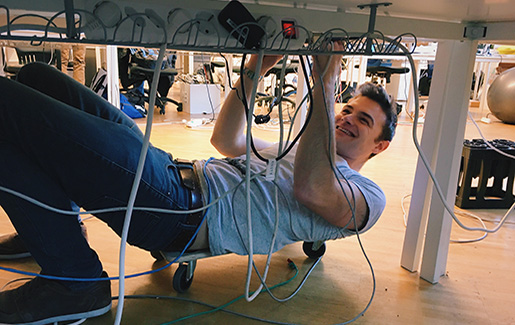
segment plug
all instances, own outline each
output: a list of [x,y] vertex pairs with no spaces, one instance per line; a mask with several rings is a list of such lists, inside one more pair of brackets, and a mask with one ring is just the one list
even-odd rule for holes
[[487,117],[483,117],[482,119],[481,117],[481,122],[488,124],[492,123],[491,122],[491,119]]
[[268,115],[257,115],[255,118],[255,123],[258,124],[262,124],[266,123],[270,121],[270,116]]
[[202,33],[206,34],[207,35],[211,34],[215,32],[215,30],[213,30],[214,26],[212,20],[214,17],[214,15],[208,12],[199,12],[196,16],[196,20],[198,24],[198,30]]
[[190,128],[199,127],[203,125],[203,120],[201,119],[191,119],[191,120],[186,122],[186,126]]
[[270,120],[270,115],[266,114],[268,115],[258,115],[254,118],[254,122],[256,122],[256,124],[261,124],[268,123]]

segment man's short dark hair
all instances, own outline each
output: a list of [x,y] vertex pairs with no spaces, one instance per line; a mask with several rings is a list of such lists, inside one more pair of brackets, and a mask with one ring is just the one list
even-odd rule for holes
[[397,123],[397,111],[395,102],[392,100],[384,88],[380,85],[368,82],[359,86],[356,91],[355,96],[360,95],[368,98],[374,101],[379,104],[386,117],[385,123],[381,134],[376,140],[377,141],[385,140],[390,141],[392,140],[394,136]]

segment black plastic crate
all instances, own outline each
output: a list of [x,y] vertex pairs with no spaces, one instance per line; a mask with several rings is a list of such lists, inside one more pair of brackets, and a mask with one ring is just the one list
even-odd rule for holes
[[[514,186],[515,170],[515,160],[501,154],[490,148],[482,139],[464,140],[456,200],[456,206],[463,208],[483,208],[487,209],[498,208],[509,208],[515,201],[515,190]],[[515,155],[515,142],[502,139],[497,139],[490,142],[494,147],[510,155]]]

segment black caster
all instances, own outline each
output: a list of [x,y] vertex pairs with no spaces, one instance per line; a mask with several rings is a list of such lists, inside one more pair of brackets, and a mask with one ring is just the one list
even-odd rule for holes
[[180,263],[173,277],[173,287],[176,292],[183,293],[187,291],[190,287],[192,283],[193,279],[193,274],[196,262],[191,260],[188,264]]
[[303,245],[303,250],[306,255],[310,258],[312,259],[316,259],[324,255],[326,250],[326,246],[324,242],[314,242],[316,243],[310,242],[304,242]]
[[151,251],[150,253],[152,257],[153,257],[158,261],[164,260],[164,258],[160,251]]

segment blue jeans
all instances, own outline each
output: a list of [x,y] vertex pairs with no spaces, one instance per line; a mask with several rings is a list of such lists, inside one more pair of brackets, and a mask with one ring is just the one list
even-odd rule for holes
[[[54,207],[72,211],[75,203],[86,210],[125,206],[131,190],[143,140],[143,135],[135,123],[122,112],[88,89],[64,74],[45,64],[33,63],[21,68],[17,82],[0,77],[0,185],[15,190]],[[42,269],[43,274],[73,277],[95,277],[101,275],[102,267],[95,251],[91,249],[83,236],[76,216],[55,213],[7,193],[0,191],[0,204],[5,210],[22,239]],[[181,183],[179,173],[171,155],[150,145],[135,206],[174,209],[189,209],[189,192]],[[128,235],[128,243],[147,250],[162,249],[169,245],[183,229],[191,226],[183,225],[187,215],[134,211]],[[117,234],[121,234],[125,211],[94,215],[109,225]]]

